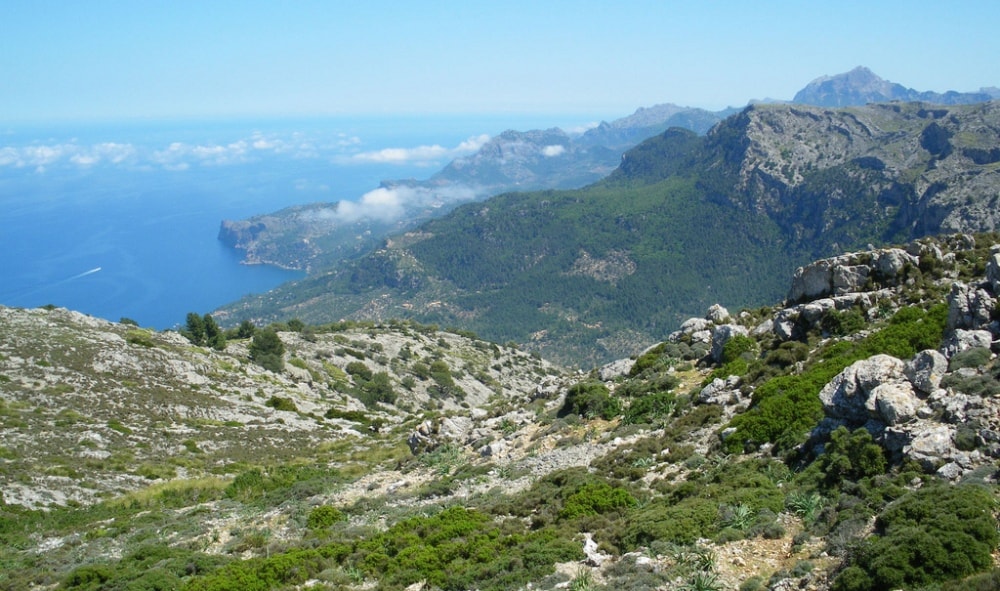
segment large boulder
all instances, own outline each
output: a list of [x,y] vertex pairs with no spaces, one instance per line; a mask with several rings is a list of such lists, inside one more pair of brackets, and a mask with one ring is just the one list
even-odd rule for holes
[[876,417],[887,425],[896,425],[910,422],[916,419],[922,403],[916,395],[910,382],[887,382],[876,386],[869,394],[868,406],[873,408]]
[[819,396],[827,416],[844,421],[853,425],[862,425],[872,418],[881,418],[875,398],[869,403],[873,391],[880,385],[904,381],[905,364],[897,358],[887,355],[876,355],[870,358],[856,362],[834,377],[820,392]]
[[719,304],[714,304],[709,309],[705,318],[715,324],[721,324],[727,322],[731,318],[727,309]]
[[903,451],[906,456],[917,461],[927,470],[935,470],[953,457],[957,451],[953,442],[954,431],[951,426],[942,424],[928,424],[910,433],[910,443],[904,447]]
[[871,270],[867,265],[845,265],[836,267],[832,270],[832,292],[838,294],[852,293],[860,291],[866,286]]
[[879,250],[874,261],[874,269],[878,277],[884,282],[890,284],[896,284],[905,270],[909,266],[915,267],[919,265],[919,259],[901,249],[894,249]]
[[913,386],[919,391],[929,395],[938,389],[942,378],[948,369],[948,359],[938,351],[926,350],[918,353],[905,365],[904,374]]
[[635,360],[626,358],[617,360],[606,364],[598,369],[599,378],[603,381],[610,381],[620,377],[628,376],[635,364]]
[[802,300],[808,300],[827,295],[832,294],[833,268],[832,260],[828,259],[815,262],[797,269],[792,277],[792,285],[787,298],[791,302],[796,302]]

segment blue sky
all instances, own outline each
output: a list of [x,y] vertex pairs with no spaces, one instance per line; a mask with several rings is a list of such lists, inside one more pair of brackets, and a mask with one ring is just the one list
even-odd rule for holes
[[971,90],[1000,84],[999,2],[994,0],[938,2],[646,1],[538,0],[403,2],[397,0],[299,1],[4,0],[0,6],[0,121],[19,122],[130,119],[468,113],[560,113],[617,118],[644,106],[667,102],[716,109],[766,97],[787,99],[814,78],[866,65],[882,77],[919,90]]

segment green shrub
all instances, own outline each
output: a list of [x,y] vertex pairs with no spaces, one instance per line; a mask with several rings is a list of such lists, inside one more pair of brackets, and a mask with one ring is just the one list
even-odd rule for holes
[[384,372],[378,372],[371,375],[371,380],[362,383],[359,387],[359,392],[358,397],[361,402],[370,408],[378,403],[394,404],[397,399],[397,395],[392,385],[388,373]]
[[82,591],[98,591],[103,588],[104,584],[113,577],[113,571],[109,566],[103,565],[85,565],[74,569],[63,581],[64,588]]
[[949,388],[965,394],[986,397],[995,397],[1000,395],[1000,382],[993,375],[987,374],[979,374],[968,376],[957,373],[950,373],[941,380],[941,387],[945,388]]
[[636,376],[642,373],[646,370],[655,367],[662,358],[665,348],[665,343],[661,343],[638,357],[629,372],[629,376]]
[[437,384],[445,388],[450,388],[455,386],[451,371],[447,363],[441,360],[434,360],[429,367],[429,375]]
[[981,347],[974,347],[955,354],[949,361],[949,371],[953,372],[962,368],[978,368],[986,365],[990,360],[992,356],[992,352],[989,348]]
[[289,398],[273,395],[266,401],[265,406],[272,408],[276,410],[296,412],[298,411],[296,404]]
[[637,501],[625,488],[613,487],[603,481],[586,485],[568,497],[565,501],[559,515],[563,518],[570,519],[581,516],[603,514],[618,509],[625,509],[636,506]]
[[155,344],[152,339],[152,334],[148,331],[140,329],[129,329],[126,334],[126,342],[148,348],[154,348]]
[[611,397],[608,389],[603,383],[595,381],[588,381],[575,384],[568,389],[564,403],[558,414],[561,418],[572,414],[588,418],[600,417],[609,420],[620,414],[621,405],[619,400]]
[[381,582],[382,588],[402,588],[420,581],[447,591],[476,588],[488,591],[523,587],[528,581],[537,580],[552,572],[555,563],[582,559],[582,550],[570,537],[560,537],[550,528],[526,531],[516,519],[497,524],[486,515],[473,510],[453,506],[434,516],[407,519],[372,537],[358,542],[348,559]]
[[276,331],[270,328],[258,329],[254,331],[249,348],[250,359],[262,367],[276,373],[282,371],[284,367],[284,356],[285,348]]
[[884,473],[887,467],[885,452],[873,439],[871,434],[865,428],[859,428],[850,433],[846,427],[841,426],[832,432],[823,454],[817,459],[817,464],[824,477],[826,487],[836,487],[845,481],[855,482],[865,478],[876,476]]
[[746,335],[736,334],[727,341],[723,347],[722,356],[720,362],[724,365],[732,362],[738,359],[753,358],[759,350],[759,348],[755,340]]
[[862,311],[856,308],[845,311],[840,311],[833,309],[827,312],[821,320],[821,329],[831,336],[847,336],[858,332],[865,328],[867,321]]
[[307,528],[314,530],[325,529],[330,527],[336,522],[344,520],[345,516],[337,508],[327,505],[322,505],[311,510],[307,518]]
[[357,380],[367,381],[372,379],[373,375],[372,371],[364,362],[358,361],[353,361],[348,363],[345,369],[346,372]]
[[992,494],[986,488],[967,485],[928,485],[890,505],[879,517],[876,523],[877,534],[867,541],[855,555],[855,562],[839,575],[833,586],[834,591],[867,591],[879,589],[918,588],[964,577],[989,570],[993,565],[992,554],[1000,541],[993,512],[995,504]]
[[632,401],[623,414],[623,424],[651,424],[659,420],[669,419],[677,408],[676,396],[668,392],[661,392],[643,396]]
[[749,512],[773,515],[782,511],[784,499],[780,489],[766,476],[768,462],[749,460],[741,462],[723,462],[711,469],[694,472],[688,481],[667,487],[664,495],[630,512],[621,540],[622,547],[628,549],[646,546],[655,541],[685,545],[691,544],[700,538],[714,538],[726,525],[720,519],[720,507],[726,506],[733,507],[744,506]]

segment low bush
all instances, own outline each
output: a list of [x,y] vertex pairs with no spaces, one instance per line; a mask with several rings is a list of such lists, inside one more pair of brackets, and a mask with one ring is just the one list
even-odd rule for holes
[[564,404],[558,414],[561,418],[572,414],[587,418],[595,418],[599,417],[608,420],[612,419],[621,412],[621,404],[619,400],[611,397],[608,389],[603,383],[595,381],[588,381],[575,384],[568,389]]
[[276,410],[296,412],[298,411],[296,404],[291,399],[274,395],[265,402],[265,406],[272,408]]
[[877,533],[859,548],[852,564],[838,576],[833,585],[834,591],[870,591],[878,589],[920,588],[990,570],[993,565],[992,554],[1000,541],[993,512],[995,504],[992,494],[986,488],[970,485],[955,486],[940,484],[927,486],[906,496],[883,511],[876,523]]
[[308,515],[306,524],[309,529],[315,530],[319,530],[328,528],[337,522],[345,519],[343,513],[333,506],[324,505],[312,509]]

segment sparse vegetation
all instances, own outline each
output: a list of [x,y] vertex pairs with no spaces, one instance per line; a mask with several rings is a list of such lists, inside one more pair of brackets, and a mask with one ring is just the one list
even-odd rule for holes
[[[905,362],[925,348],[938,349],[945,334],[944,289],[916,281],[901,284],[869,310],[847,309],[852,318],[796,320],[793,338],[749,329],[712,362],[690,335],[677,336],[641,355],[627,375],[564,373],[523,352],[464,339],[410,323],[265,326],[219,353],[133,326],[109,326],[118,338],[67,321],[57,309],[34,325],[29,311],[14,311],[0,344],[0,421],[6,437],[0,452],[0,588],[211,590],[317,588],[401,590],[420,582],[442,589],[575,588],[745,590],[831,584],[838,591],[902,588],[924,589],[991,588],[997,537],[995,440],[991,427],[997,400],[986,385],[998,377],[993,351],[975,346],[951,355],[938,393],[913,395],[923,407],[889,436],[874,423],[837,428],[818,401],[818,390],[853,362],[886,352]],[[255,339],[270,332],[278,340],[289,371],[265,372],[246,364]],[[914,428],[929,425],[949,447],[945,456],[912,456]],[[719,399],[702,396],[707,381],[740,365],[739,376],[723,380],[730,393]],[[948,262],[983,273],[982,254],[941,258],[939,272],[946,277]],[[752,328],[778,312],[769,309],[732,315]],[[601,567],[581,564],[586,551],[606,556]],[[134,346],[129,331],[140,331],[152,346]],[[851,331],[857,314],[869,314],[860,333]]]

